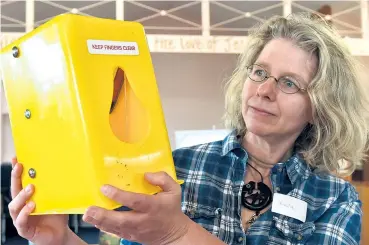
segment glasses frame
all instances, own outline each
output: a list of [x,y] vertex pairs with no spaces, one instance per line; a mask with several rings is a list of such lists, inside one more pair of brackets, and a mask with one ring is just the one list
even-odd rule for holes
[[[297,83],[296,85],[298,89],[297,91],[292,93],[288,93],[284,91],[280,88],[279,81],[280,83],[280,77],[278,80],[276,77],[269,75],[269,74],[266,69],[262,66],[258,64],[254,64],[247,66],[247,70],[248,78],[257,83],[262,83],[266,81],[270,78],[274,78],[275,82],[276,81],[278,89],[282,91],[283,93],[290,94],[294,94],[301,91],[302,92],[307,92],[307,88],[302,88],[299,81],[298,80],[294,81]],[[250,75],[250,68],[254,67],[252,66],[257,66],[261,68],[265,71],[266,75],[265,78],[260,81],[257,81],[251,78]],[[281,78],[285,77],[286,76],[282,76]]]

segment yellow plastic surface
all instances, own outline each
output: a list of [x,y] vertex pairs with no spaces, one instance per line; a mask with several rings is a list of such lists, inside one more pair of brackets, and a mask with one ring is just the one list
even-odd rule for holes
[[[144,172],[164,171],[177,181],[173,160],[163,113],[150,54],[143,27],[138,23],[68,14],[58,16],[7,46],[1,52],[1,68],[17,158],[24,166],[23,187],[30,183],[35,185],[35,193],[32,199],[37,204],[33,214],[82,214],[90,205],[97,205],[109,209],[114,209],[123,206],[107,198],[100,192],[100,187],[105,184],[110,184],[124,190],[149,194],[158,193],[160,189],[147,183],[144,179]],[[13,47],[19,47],[19,57],[13,57]],[[29,173],[30,168],[36,171],[33,179]]]

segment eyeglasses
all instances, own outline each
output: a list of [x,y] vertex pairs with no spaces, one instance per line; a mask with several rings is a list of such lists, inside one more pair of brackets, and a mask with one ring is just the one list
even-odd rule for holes
[[295,79],[293,77],[287,76],[282,77],[278,79],[273,76],[270,76],[264,68],[259,65],[255,64],[252,65],[247,67],[248,75],[249,78],[253,81],[259,83],[265,82],[268,78],[272,77],[277,83],[277,87],[283,92],[287,94],[292,94],[296,93],[300,91],[306,92],[306,88],[301,88],[299,82]]

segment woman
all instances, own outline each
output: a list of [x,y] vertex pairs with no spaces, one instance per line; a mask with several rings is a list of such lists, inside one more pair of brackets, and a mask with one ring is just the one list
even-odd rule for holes
[[[91,207],[82,218],[100,229],[123,238],[122,245],[134,241],[144,244],[293,244],[359,244],[362,218],[361,203],[352,185],[336,176],[343,173],[350,174],[363,158],[368,138],[368,128],[363,90],[360,86],[355,63],[339,37],[322,21],[292,15],[287,18],[275,17],[263,24],[251,34],[245,53],[240,58],[237,68],[227,86],[225,119],[232,132],[225,140],[177,150],[173,152],[178,178],[186,180],[182,187],[164,173],[146,173],[147,182],[161,187],[164,191],[153,196],[125,192],[110,186],[104,186],[101,191],[108,197],[134,210],[124,212],[110,211],[97,207]],[[67,226],[67,216],[29,216],[36,204],[32,203],[25,204],[34,192],[33,185],[23,189],[20,180],[22,165],[17,162],[12,175],[12,194],[14,199],[9,206],[14,223],[20,235],[39,245],[85,244]],[[340,163],[342,159],[349,163],[344,166]]]

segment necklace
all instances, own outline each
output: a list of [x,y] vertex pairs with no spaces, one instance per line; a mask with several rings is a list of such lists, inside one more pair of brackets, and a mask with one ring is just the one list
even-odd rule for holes
[[261,182],[257,182],[251,181],[245,184],[242,189],[242,195],[241,197],[242,205],[246,208],[250,210],[255,211],[255,214],[246,223],[250,224],[254,223],[259,216],[260,215],[260,211],[267,207],[272,201],[272,193],[270,189],[263,181],[263,177],[261,173],[254,167],[249,163],[248,165],[256,171],[258,172],[261,178]]

